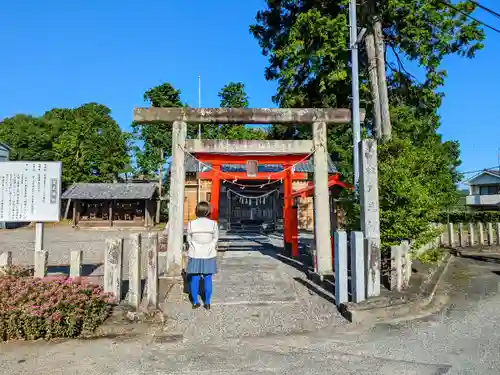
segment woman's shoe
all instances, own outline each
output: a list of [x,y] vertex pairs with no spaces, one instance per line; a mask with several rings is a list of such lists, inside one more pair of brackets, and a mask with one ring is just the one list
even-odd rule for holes
[[195,304],[193,304],[192,307],[192,309],[197,309],[202,305],[199,303]]
[[206,310],[210,310],[211,309],[211,305],[209,304],[205,304],[204,307]]

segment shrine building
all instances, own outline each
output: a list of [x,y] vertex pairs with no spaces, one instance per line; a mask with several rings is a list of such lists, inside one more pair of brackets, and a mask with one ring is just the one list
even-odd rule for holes
[[[195,218],[195,208],[198,201],[214,202],[213,192],[219,190],[218,209],[218,219],[221,229],[236,229],[253,231],[264,226],[271,231],[283,226],[284,184],[283,179],[278,179],[274,182],[269,180],[267,176],[276,174],[284,170],[283,164],[258,164],[255,178],[246,180],[247,168],[246,163],[238,164],[231,163],[220,165],[220,189],[212,189],[212,177],[215,170],[209,162],[200,163],[193,155],[186,155],[185,169],[186,173],[184,207],[184,223]],[[292,188],[294,192],[299,191],[311,185],[313,169],[313,163],[311,159],[294,164],[291,172]],[[313,196],[304,196],[300,201],[298,209],[298,223],[299,229],[314,230]],[[338,176],[337,169],[328,155],[328,165],[330,177]],[[253,159],[250,155],[247,159]],[[241,180],[237,179],[241,175]]]

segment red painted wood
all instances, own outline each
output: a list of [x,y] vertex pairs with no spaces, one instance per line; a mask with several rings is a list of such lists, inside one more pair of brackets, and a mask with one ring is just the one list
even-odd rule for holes
[[220,178],[217,172],[220,171],[220,165],[214,164],[213,163],[212,167],[215,172],[211,179],[211,202],[210,202],[212,210],[212,214],[211,216],[212,220],[218,221],[219,215],[219,209],[220,187]]
[[[231,180],[231,177],[236,177],[239,181],[248,180],[268,180],[271,176],[271,180],[279,180],[285,178],[285,172],[258,172],[256,177],[248,177],[246,172],[214,172],[213,170],[206,172],[200,172],[199,177],[201,179],[212,179],[213,174],[216,173],[218,174],[221,180]],[[297,172],[292,175],[292,180],[307,180],[307,173]]]
[[[354,188],[350,185],[345,183],[339,180],[339,176],[338,174],[334,174],[329,176],[328,186],[329,188],[333,186],[339,186],[346,189],[352,189]],[[314,185],[311,183],[306,187],[297,191],[293,192],[292,196],[294,197],[299,196],[302,198],[309,197],[313,195],[314,193]]]
[[298,257],[299,255],[299,243],[298,220],[298,211],[296,207],[292,207],[290,211],[291,212],[289,220],[290,220],[290,225],[291,249],[291,253],[292,257]]
[[294,164],[304,159],[308,155],[304,154],[282,155],[242,155],[226,154],[228,155],[220,154],[202,153],[198,153],[194,156],[199,160],[206,163],[223,164],[245,164],[249,160],[256,160],[260,164]]
[[[285,244],[291,244],[292,240],[291,236],[292,232],[291,228],[292,224],[291,218],[292,214],[291,209],[292,211],[292,195],[293,189],[292,184],[292,180],[291,178],[292,174],[289,168],[286,172],[284,180],[284,203],[283,216],[284,236],[284,240]],[[290,166],[284,165],[284,168],[288,168]]]

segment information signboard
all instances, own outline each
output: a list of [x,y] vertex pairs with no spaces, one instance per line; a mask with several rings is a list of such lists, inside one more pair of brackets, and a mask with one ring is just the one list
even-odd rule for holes
[[17,161],[9,161],[7,162],[0,162],[0,222],[56,222],[60,220],[61,170],[62,166],[61,162],[39,162]]

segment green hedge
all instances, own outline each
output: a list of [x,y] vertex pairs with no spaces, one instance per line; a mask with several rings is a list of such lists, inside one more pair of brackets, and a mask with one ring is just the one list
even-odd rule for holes
[[443,212],[439,214],[436,221],[442,223],[446,223],[450,222],[455,223],[481,222],[485,223],[492,222],[490,223],[500,222],[500,211],[484,211],[470,212],[457,211],[453,212]]

